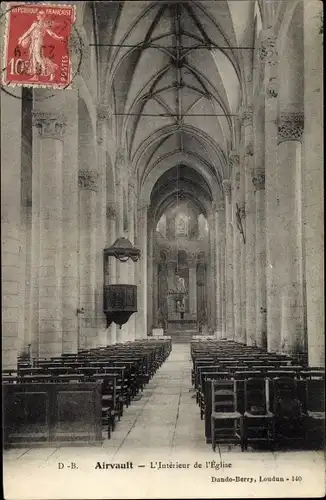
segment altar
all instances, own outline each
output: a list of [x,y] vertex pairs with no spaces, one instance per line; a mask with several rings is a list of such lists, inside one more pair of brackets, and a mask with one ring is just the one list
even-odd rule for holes
[[168,327],[168,332],[183,330],[199,331],[198,330],[197,320],[189,319],[184,319],[178,318],[180,319],[168,319],[167,323]]

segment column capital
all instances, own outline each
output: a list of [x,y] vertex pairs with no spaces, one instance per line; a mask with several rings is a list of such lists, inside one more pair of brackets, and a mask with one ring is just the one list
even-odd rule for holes
[[96,127],[97,137],[97,141],[99,145],[103,143],[103,128],[105,125],[105,121],[107,121],[110,117],[110,113],[109,108],[103,105],[98,105],[97,108],[97,118]]
[[109,105],[99,104],[97,106],[97,119],[100,121],[102,121],[110,119],[112,115],[112,111]]
[[138,204],[138,209],[139,211],[143,211],[145,210],[147,211],[150,205],[150,203],[146,201],[142,200],[140,200]]
[[80,189],[91,190],[97,192],[98,186],[98,181],[99,175],[97,171],[91,170],[79,170],[78,175],[78,184]]
[[255,172],[253,172],[253,175],[252,180],[255,190],[256,191],[265,189],[265,172],[259,171]]
[[132,181],[128,181],[128,193],[129,195],[137,193],[136,192],[136,186],[134,182]]
[[270,77],[266,85],[265,90],[265,91],[267,98],[274,98],[278,97],[279,89],[279,80],[276,78],[278,77]]
[[229,198],[229,203],[231,203],[231,198],[230,200],[231,194],[231,183],[229,179],[226,179],[222,181],[222,185],[223,191],[225,195],[225,196]]
[[251,126],[253,123],[253,110],[252,106],[241,106],[239,110],[239,118],[241,123],[244,127]]
[[278,55],[276,45],[277,41],[277,37],[271,28],[265,29],[267,30],[262,30],[259,37],[260,41],[259,54],[260,59],[264,64],[275,65],[278,61]]
[[39,134],[41,138],[50,138],[63,141],[64,133],[65,132],[66,118],[63,113],[57,113],[38,111],[33,111],[32,114],[33,126],[39,129]]
[[106,215],[107,219],[111,220],[115,220],[117,214],[116,213],[115,204],[113,203],[108,203],[106,209]]
[[225,202],[224,200],[220,200],[216,202],[214,202],[214,206],[215,212],[221,212],[225,211]]
[[279,117],[278,124],[278,143],[286,141],[302,141],[303,132],[304,128],[304,115],[301,113],[281,113]]
[[119,167],[124,167],[125,165],[125,154],[123,148],[118,148],[116,154],[116,166]]
[[245,156],[253,156],[254,154],[254,148],[253,141],[250,141],[249,143],[245,145],[244,150],[244,152],[243,150]]
[[229,164],[231,168],[232,169],[238,167],[240,164],[240,155],[238,151],[237,150],[233,150],[229,152]]

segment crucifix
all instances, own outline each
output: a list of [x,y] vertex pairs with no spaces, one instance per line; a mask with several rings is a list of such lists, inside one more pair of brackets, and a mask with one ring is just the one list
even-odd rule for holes
[[237,202],[236,205],[236,222],[238,230],[239,230],[243,237],[243,240],[244,244],[246,243],[245,236],[242,223],[241,211],[239,206]]

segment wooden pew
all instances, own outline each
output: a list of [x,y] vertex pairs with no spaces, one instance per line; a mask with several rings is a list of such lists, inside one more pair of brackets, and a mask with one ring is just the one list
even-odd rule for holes
[[12,446],[27,447],[44,445],[49,446],[61,446],[74,443],[85,445],[93,444],[98,445],[102,443],[101,404],[101,383],[79,383],[71,384],[57,383],[24,383],[18,382],[14,384],[3,384],[4,404],[4,444],[7,448]]

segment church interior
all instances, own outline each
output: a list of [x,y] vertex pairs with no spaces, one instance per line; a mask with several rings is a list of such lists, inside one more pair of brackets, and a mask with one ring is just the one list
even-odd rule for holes
[[296,460],[300,453],[320,465],[324,443],[324,326],[322,53],[323,49],[322,3],[318,0],[137,1],[76,2],[76,20],[69,45],[74,74],[71,89],[1,86],[2,326],[2,368],[5,483],[16,499],[20,471],[47,489],[45,467],[68,461],[101,461],[161,460],[159,452],[175,459],[193,454],[207,460],[233,459]]

